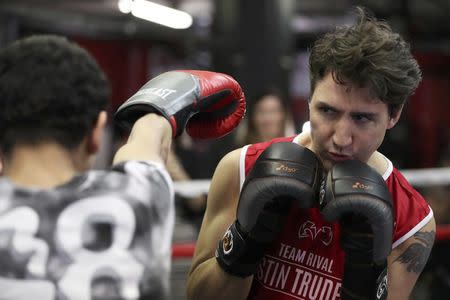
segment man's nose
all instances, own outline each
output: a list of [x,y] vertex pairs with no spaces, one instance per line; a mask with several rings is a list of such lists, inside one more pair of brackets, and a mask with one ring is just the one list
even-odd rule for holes
[[340,150],[347,147],[351,145],[353,141],[353,137],[352,126],[347,120],[341,120],[335,124],[335,128],[334,133],[332,139],[334,145]]

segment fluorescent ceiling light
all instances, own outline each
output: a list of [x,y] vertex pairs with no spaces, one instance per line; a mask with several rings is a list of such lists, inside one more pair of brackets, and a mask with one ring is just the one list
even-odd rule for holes
[[121,12],[127,14],[131,12],[132,8],[133,0],[119,0],[118,3],[118,7]]
[[131,12],[136,17],[140,18],[169,27],[176,29],[184,29],[188,28],[192,25],[193,21],[192,16],[185,12],[178,10],[165,6],[148,1],[144,0],[119,0],[118,5],[120,11],[124,13]]

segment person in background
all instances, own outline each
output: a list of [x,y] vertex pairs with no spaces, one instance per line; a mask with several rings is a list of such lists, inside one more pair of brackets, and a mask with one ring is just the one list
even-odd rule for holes
[[[249,103],[247,116],[237,129],[234,140],[229,140],[230,144],[225,146],[226,141],[221,141],[221,153],[226,149],[230,151],[246,145],[269,140],[281,136],[294,134],[293,124],[286,107],[286,103],[278,90],[274,88],[268,88],[258,94],[253,101]],[[207,195],[202,194],[196,197],[186,198],[180,197],[181,211],[187,220],[196,226],[197,230],[199,230],[203,217],[206,205]],[[183,166],[183,164],[190,164],[187,162],[181,161],[174,151],[170,151],[168,158],[168,169],[169,173],[175,181],[191,180],[192,178]],[[196,143],[193,147],[201,145],[202,141],[193,141],[185,135],[177,141],[182,143],[189,139],[191,144]],[[205,161],[201,158],[192,162],[197,165],[197,169],[203,167],[198,164],[198,160]],[[207,150],[208,156],[214,156],[211,152]],[[211,150],[218,149],[212,144]],[[180,145],[177,150],[182,151]],[[196,156],[191,156],[184,159],[188,159]],[[217,143],[217,141],[213,141],[212,143]],[[207,155],[203,153],[201,156]]]
[[309,114],[310,128],[295,136],[277,138],[266,142],[248,145],[231,152],[220,161],[213,176],[208,195],[207,206],[187,281],[187,297],[192,300],[248,299],[283,300],[306,299],[374,299],[407,300],[429,257],[435,238],[435,223],[432,210],[423,198],[408,182],[388,158],[378,151],[387,131],[394,127],[400,118],[404,104],[421,82],[421,71],[411,52],[409,44],[385,22],[369,15],[364,9],[358,8],[354,24],[338,27],[322,36],[313,44],[309,58],[311,93],[309,101]]
[[[245,111],[245,100],[238,84],[228,75],[211,72],[186,70],[165,73],[151,80],[119,108],[114,121],[130,131],[128,139],[115,153],[112,167],[104,170],[91,170],[94,159],[99,150],[107,118],[106,109],[110,93],[109,84],[95,60],[86,51],[64,37],[53,35],[36,35],[19,40],[0,50],[0,146],[3,162],[3,175],[0,179],[0,298],[8,300],[38,299],[42,300],[109,299],[170,299],[170,284],[171,246],[174,220],[173,185],[165,166],[172,139],[183,133],[186,123],[193,136],[213,138],[227,134],[239,123]],[[208,97],[224,91],[227,97],[215,97],[217,106],[211,107]],[[203,109],[219,113],[221,117],[212,119]],[[216,87],[208,90],[200,88],[200,84]],[[235,110],[227,109],[231,103]],[[220,113],[224,107],[228,113]]]
[[245,123],[242,123],[237,132],[236,140],[237,148],[250,144],[271,140],[276,137],[285,136],[294,134],[294,127],[285,103],[280,92],[273,88],[260,92],[249,105],[247,118]]

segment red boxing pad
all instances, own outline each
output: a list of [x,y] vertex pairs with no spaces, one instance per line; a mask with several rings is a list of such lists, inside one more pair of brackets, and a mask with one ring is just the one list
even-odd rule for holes
[[148,113],[156,113],[165,117],[171,124],[174,138],[178,136],[187,128],[188,134],[195,138],[216,138],[226,135],[236,127],[244,116],[246,111],[244,94],[238,83],[230,76],[225,74],[207,71],[189,70],[177,70],[164,73],[154,78],[148,82],[123,104],[119,108],[115,115],[116,123],[125,128],[131,128],[136,120]]
[[193,70],[185,70],[181,72],[187,72],[197,77],[200,90],[199,100],[197,103],[197,108],[199,112],[190,118],[186,126],[186,130],[189,135],[195,138],[200,138],[204,139],[213,138],[217,138],[225,135],[232,131],[238,125],[245,115],[246,107],[245,96],[240,86],[231,76],[221,73]]

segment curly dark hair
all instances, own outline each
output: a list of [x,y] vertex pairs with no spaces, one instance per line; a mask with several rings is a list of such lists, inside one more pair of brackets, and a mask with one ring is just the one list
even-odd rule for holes
[[63,37],[52,35],[36,35],[19,40],[0,50],[0,145],[4,155],[8,155],[14,146],[21,144],[32,145],[45,141],[54,141],[69,149],[75,148],[92,128],[100,111],[106,109],[110,94],[110,87],[104,74],[95,61],[85,50]]
[[409,44],[397,33],[393,32],[390,26],[385,22],[377,19],[372,16],[363,8],[357,6],[356,10],[358,18],[354,25],[337,27],[335,31],[326,34],[315,42],[311,49],[309,62],[311,91],[316,87],[317,82],[321,80],[330,72],[337,83],[342,84],[349,82],[360,87],[369,87],[374,95],[388,104],[391,114],[396,113],[413,93],[419,84],[422,76],[418,63],[412,55]]

